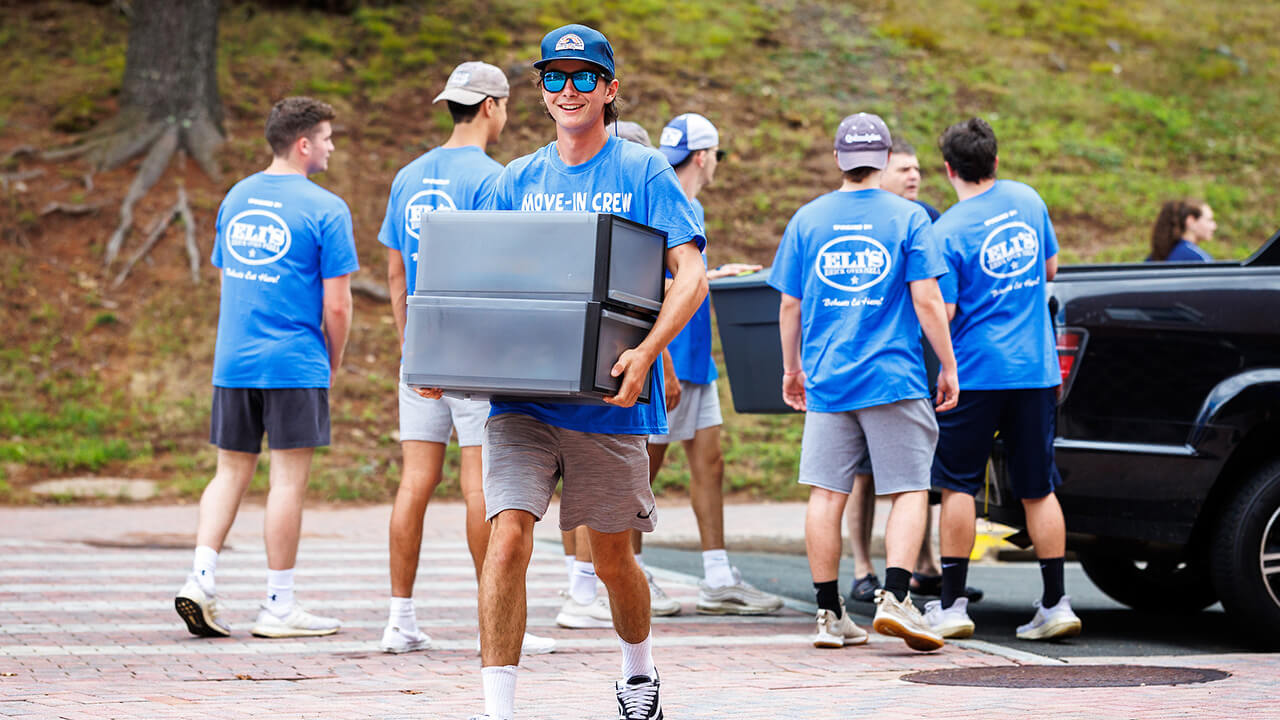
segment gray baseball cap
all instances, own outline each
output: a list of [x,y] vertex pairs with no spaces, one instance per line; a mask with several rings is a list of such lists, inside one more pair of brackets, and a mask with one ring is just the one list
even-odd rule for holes
[[608,125],[608,130],[610,134],[641,145],[652,149],[653,145],[647,131],[640,125],[634,122],[620,120]]
[[463,105],[476,105],[488,97],[500,98],[509,96],[510,89],[506,74],[497,67],[483,62],[472,61],[463,63],[453,70],[443,91],[434,99],[433,103],[445,100],[456,102]]
[[867,113],[860,113],[844,118],[839,125],[835,138],[835,146],[838,167],[844,172],[859,167],[870,167],[882,170],[886,165],[892,142],[888,128],[879,116]]

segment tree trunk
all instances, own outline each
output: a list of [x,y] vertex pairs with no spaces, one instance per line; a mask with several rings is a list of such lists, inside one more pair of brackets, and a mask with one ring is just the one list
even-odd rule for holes
[[115,167],[146,150],[169,129],[177,129],[180,144],[210,176],[218,176],[213,154],[223,140],[222,122],[223,116],[217,82],[217,31],[219,0],[132,0],[132,14],[120,100],[120,115],[112,125],[117,134],[100,152],[97,163],[102,167]]

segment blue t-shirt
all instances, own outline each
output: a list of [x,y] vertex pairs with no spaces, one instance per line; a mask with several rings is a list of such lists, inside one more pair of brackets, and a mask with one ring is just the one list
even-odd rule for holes
[[342,199],[298,174],[276,175],[257,173],[237,183],[225,197],[218,212],[211,264],[222,269],[221,298],[212,380],[215,386],[233,388],[329,388],[330,360],[321,327],[323,316],[323,280],[347,275],[359,269],[350,211]]
[[377,237],[380,243],[402,254],[405,268],[408,294],[413,294],[416,284],[420,223],[423,214],[444,210],[478,210],[503,167],[476,145],[456,148],[437,147],[420,156],[400,170],[393,181],[383,223]]
[[[1168,262],[1213,262],[1213,257],[1196,244],[1183,239],[1174,245],[1165,261]],[[1148,262],[1152,259],[1148,257]]]
[[[675,373],[678,379],[687,382],[699,384],[709,384],[717,378],[718,374],[711,352],[711,308],[709,293],[688,323],[668,346],[673,362]],[[705,216],[703,206],[694,197],[691,201],[699,226],[705,230]],[[703,262],[705,266],[706,258],[703,250]]]
[[[585,163],[568,167],[559,156],[554,142],[509,164],[499,177],[484,209],[547,212],[577,211],[610,213],[668,232],[668,248],[694,241],[699,249],[705,248],[704,232],[669,163],[657,151],[611,136],[602,150]],[[660,358],[653,366],[650,403],[624,408],[605,405],[521,402],[492,402],[491,416],[511,412],[528,415],[547,424],[576,431],[606,434],[666,434],[667,428]]]
[[937,209],[925,202],[918,200],[914,200],[915,203],[925,209],[931,221],[935,221],[939,218],[941,214]]
[[933,226],[950,271],[939,284],[945,301],[957,305],[951,331],[961,388],[976,390],[1048,388],[1062,383],[1046,293],[1045,261],[1058,253],[1058,242],[1044,202],[1032,188],[1019,182],[998,179],[991,189],[953,205]]
[[808,410],[823,412],[843,412],[928,396],[919,327],[908,283],[940,276],[946,272],[926,212],[916,204],[879,188],[846,192],[828,192],[799,209],[790,220],[778,249],[768,282],[778,290],[801,300],[801,354]]

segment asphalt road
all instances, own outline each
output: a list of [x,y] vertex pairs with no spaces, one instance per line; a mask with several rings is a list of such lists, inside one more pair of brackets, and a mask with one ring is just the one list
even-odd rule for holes
[[[1066,587],[1074,609],[1083,621],[1084,631],[1080,637],[1051,644],[1016,640],[1015,627],[1028,621],[1034,612],[1031,603],[1040,596],[1041,588],[1039,569],[1035,563],[1009,562],[971,567],[968,583],[986,591],[983,601],[970,605],[970,615],[977,627],[973,638],[1049,657],[1190,655],[1256,651],[1240,639],[1218,603],[1200,614],[1159,615],[1134,611],[1108,598],[1092,584],[1077,562],[1066,566]],[[812,582],[805,556],[764,553],[731,553],[730,558],[748,581],[765,590],[809,603],[814,601]],[[699,552],[645,546],[644,553],[646,564],[699,577],[703,574]],[[870,603],[857,603],[849,608],[858,623],[868,627],[874,608]],[[847,596],[853,577],[852,561],[847,558],[842,562],[840,581],[842,592]],[[916,598],[921,607],[928,598]],[[882,564],[878,569],[882,581],[884,577]]]

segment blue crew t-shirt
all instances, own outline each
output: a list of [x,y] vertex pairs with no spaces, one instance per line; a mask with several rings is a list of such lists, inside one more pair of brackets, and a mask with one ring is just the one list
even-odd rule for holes
[[[592,212],[611,213],[667,232],[669,248],[693,241],[700,250],[706,246],[703,230],[669,163],[656,151],[610,136],[604,147],[586,163],[568,167],[559,157],[555,142],[510,163],[498,178],[484,209],[544,212]],[[491,414],[522,413],[550,425],[576,431],[605,434],[666,434],[667,428],[660,358],[653,366],[650,403],[624,408],[606,405],[523,402],[491,402]]]
[[437,147],[420,156],[399,171],[392,184],[384,220],[378,235],[378,242],[402,254],[406,273],[407,293],[413,294],[416,284],[421,217],[430,212],[453,210],[478,210],[491,191],[493,183],[504,168],[476,145],[456,148]]
[[[709,293],[688,323],[668,346],[677,378],[682,381],[698,384],[707,384],[712,382],[719,376],[711,352],[711,306]],[[705,231],[705,217],[704,210],[700,202],[695,198],[690,200],[699,226]],[[705,265],[707,259],[703,250],[703,261]]]
[[328,388],[330,381],[330,360],[321,327],[323,318],[323,280],[350,274],[359,268],[350,211],[342,199],[300,175],[254,174],[234,185],[219,207],[211,263],[222,270],[220,307],[212,380],[215,386],[231,388]]
[[1058,254],[1058,242],[1044,202],[1031,187],[1015,181],[998,180],[989,190],[953,205],[933,226],[950,271],[940,283],[944,301],[956,304],[956,314],[950,325],[961,389],[981,390],[1050,388],[1062,383],[1047,298],[1045,267],[1047,258]]
[[808,409],[820,412],[843,412],[928,396],[918,322],[908,283],[944,275],[946,268],[932,234],[932,226],[924,208],[880,188],[847,192],[835,191],[819,197],[796,211],[783,234],[768,282],[779,291],[801,300],[801,355]]

